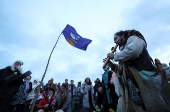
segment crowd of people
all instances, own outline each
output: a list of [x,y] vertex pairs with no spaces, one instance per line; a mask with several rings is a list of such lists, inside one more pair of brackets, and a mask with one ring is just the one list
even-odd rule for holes
[[[91,78],[86,78],[84,82],[81,85],[81,81],[77,83],[77,87],[74,83],[74,79],[70,81],[70,85],[68,82],[68,79],[65,79],[65,84],[64,82],[61,86],[60,83],[53,83],[54,79],[52,77],[45,86],[43,82],[41,85],[39,79],[34,79],[32,83],[31,80],[31,73],[29,74],[23,75],[21,70],[22,70],[23,61],[17,61],[12,65],[0,70],[1,76],[2,81],[0,80],[2,84],[0,89],[2,93],[0,97],[0,105],[0,111],[3,112],[30,112],[31,108],[35,108],[34,109],[33,112],[53,112],[58,110],[66,112],[86,112],[101,111],[102,108],[104,112],[109,111],[109,109],[112,109],[116,111],[117,104],[118,98],[115,92],[115,90],[114,85],[110,83],[111,78],[112,76],[112,72],[110,71],[108,65],[106,68],[104,74],[105,74],[105,78],[103,78],[102,82],[101,82],[98,77],[94,82],[95,82],[94,88],[90,79]],[[12,75],[16,74],[16,77],[11,78],[7,79]],[[108,78],[107,80],[106,75],[108,71],[109,71]],[[38,96],[36,100],[35,101],[36,96],[35,98],[37,92],[38,92]],[[35,106],[33,107],[33,102],[36,101]],[[6,91],[11,91],[10,94],[5,94],[8,92]],[[40,87],[40,91],[38,91],[38,87]],[[5,79],[4,79],[2,74],[5,74],[4,75]],[[105,89],[108,88],[109,92],[109,94],[107,90]],[[109,98],[108,100],[107,96],[108,94]],[[102,89],[103,87],[103,91],[102,93]],[[15,81],[12,83],[10,82]],[[5,77],[6,74],[7,77]],[[18,83],[15,82],[18,81]],[[24,78],[23,80],[21,79]]]
[[[170,85],[168,84],[167,71],[165,70],[170,70],[167,65],[163,66],[161,63],[156,60],[154,64],[146,48],[147,46],[146,42],[142,34],[134,29],[130,31],[122,31],[115,33],[114,38],[115,43],[119,46],[120,52],[114,53],[110,53],[107,55],[110,59],[114,59],[115,61],[119,61],[119,64],[116,64],[111,61],[108,61],[107,66],[103,67],[104,73],[103,71],[102,77],[98,78],[94,81],[94,87],[89,77],[85,78],[84,82],[78,82],[77,87],[74,83],[74,80],[70,80],[70,85],[67,78],[64,84],[57,83],[53,83],[55,79],[51,78],[47,84],[40,83],[38,79],[34,79],[31,83],[31,72],[22,73],[22,69],[23,61],[17,61],[12,65],[0,70],[0,112],[30,112],[31,108],[35,112],[95,112],[129,112],[162,112],[162,111],[166,112],[170,111],[170,100],[169,89]],[[104,64],[107,59],[108,58],[104,59]],[[39,95],[36,98],[36,93]],[[102,81],[99,79],[102,78]]]

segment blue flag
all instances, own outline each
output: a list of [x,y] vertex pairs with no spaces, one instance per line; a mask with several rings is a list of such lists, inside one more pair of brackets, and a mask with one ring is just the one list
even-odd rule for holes
[[92,41],[92,40],[87,39],[80,36],[72,26],[69,25],[68,24],[62,32],[64,35],[64,36],[68,43],[75,47],[86,51],[87,47]]

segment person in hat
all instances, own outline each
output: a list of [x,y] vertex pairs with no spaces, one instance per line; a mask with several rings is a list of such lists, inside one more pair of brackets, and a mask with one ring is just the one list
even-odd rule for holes
[[[38,97],[36,101],[35,108],[39,103],[42,99],[43,99],[45,94],[45,90],[41,88],[40,89],[40,93],[39,91]],[[32,101],[31,100],[30,105],[32,105],[34,100],[33,98]],[[30,109],[30,108],[29,107],[29,109]]]
[[56,86],[53,82],[53,78],[51,78],[49,82],[45,88],[45,90],[48,94],[49,91],[53,91],[54,94],[56,90]]
[[[22,85],[23,79],[19,78],[19,80],[17,77],[22,75],[22,67],[21,67],[23,64],[23,62],[18,60],[19,61],[13,62],[15,63],[11,66],[9,66],[5,68],[0,70],[0,112],[4,112],[6,109],[9,103],[11,98],[13,95],[15,88],[19,86],[21,83]],[[14,81],[18,80],[17,81],[17,82]]]
[[54,99],[53,95],[53,91],[49,91],[47,96],[45,93],[44,96],[44,97],[39,103],[36,107],[35,110],[39,112],[46,112],[47,110],[47,112],[52,108],[50,106]]

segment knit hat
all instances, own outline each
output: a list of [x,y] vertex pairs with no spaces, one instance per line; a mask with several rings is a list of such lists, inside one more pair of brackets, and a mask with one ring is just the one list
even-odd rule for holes
[[53,82],[53,78],[51,78],[50,81]]
[[51,93],[53,96],[53,91],[49,91],[48,94]]
[[23,62],[21,60],[18,60],[14,62],[16,63],[20,63],[20,65],[23,65]]

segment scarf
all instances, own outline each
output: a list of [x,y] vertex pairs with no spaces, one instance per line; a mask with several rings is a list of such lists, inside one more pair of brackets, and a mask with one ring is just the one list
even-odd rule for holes
[[[110,88],[108,89],[106,89],[106,93],[108,102],[109,105],[110,103],[111,105],[112,101],[110,94]],[[103,78],[104,84],[106,84],[110,81],[108,81],[108,77],[109,69],[107,72],[103,74]]]
[[68,89],[67,91],[63,92],[60,93],[59,101],[58,102],[58,106],[60,107],[62,103],[62,106],[65,101],[66,103],[68,93]]
[[26,94],[29,89],[29,81],[28,80],[24,81],[26,82],[26,86],[24,90],[24,94],[25,92]]

